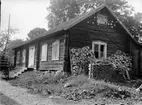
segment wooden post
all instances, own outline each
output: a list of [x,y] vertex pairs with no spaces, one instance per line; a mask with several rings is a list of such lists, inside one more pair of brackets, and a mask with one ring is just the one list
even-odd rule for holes
[[14,66],[16,66],[17,54],[16,50],[14,50]]
[[89,79],[91,79],[91,74],[92,68],[92,64],[89,64]]
[[37,60],[36,65],[36,70],[38,70],[40,66],[39,64],[40,62],[40,43],[38,43],[37,48],[37,55],[36,59],[37,57],[36,62]]
[[26,49],[26,66],[28,69],[28,65],[29,55],[29,48],[27,44]]
[[64,57],[64,68],[63,66],[64,72],[66,72],[70,74],[71,73],[70,70],[70,55],[69,51],[70,53],[69,49],[70,51],[69,46],[69,32],[67,30],[65,33],[65,43],[63,44],[65,44]]

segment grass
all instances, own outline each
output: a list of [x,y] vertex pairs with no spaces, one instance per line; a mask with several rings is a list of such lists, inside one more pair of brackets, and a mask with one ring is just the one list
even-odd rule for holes
[[111,100],[111,102],[116,100],[118,102],[124,100],[125,102],[129,101],[131,102],[135,102],[139,100],[141,98],[139,94],[136,93],[135,88],[131,88],[132,86],[132,84],[128,83],[112,83],[101,80],[87,79],[89,78],[83,75],[73,76],[67,76],[62,73],[58,74],[60,75],[54,76],[47,74],[45,74],[41,72],[40,72],[29,71],[24,73],[17,78],[12,80],[9,80],[10,83],[15,86],[20,86],[29,89],[31,93],[38,94],[42,95],[43,96],[57,95],[65,98],[69,100],[80,101],[78,100],[95,99],[104,99]]

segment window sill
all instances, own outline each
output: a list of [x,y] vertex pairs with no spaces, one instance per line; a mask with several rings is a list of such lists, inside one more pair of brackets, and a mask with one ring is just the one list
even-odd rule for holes
[[47,62],[47,60],[45,61],[40,61],[43,62]]
[[52,59],[52,61],[59,61],[59,59]]

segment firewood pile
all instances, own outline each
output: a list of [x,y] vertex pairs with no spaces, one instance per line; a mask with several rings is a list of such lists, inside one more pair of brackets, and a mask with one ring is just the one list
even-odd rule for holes
[[94,61],[94,56],[91,49],[87,46],[85,47],[76,49],[74,48],[70,50],[70,54],[71,66],[71,71],[73,75],[78,75],[83,73],[88,74],[88,68],[89,64],[93,59]]

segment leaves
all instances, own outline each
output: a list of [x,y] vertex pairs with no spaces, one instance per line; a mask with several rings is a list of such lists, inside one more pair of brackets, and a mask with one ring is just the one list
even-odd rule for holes
[[43,28],[35,28],[29,32],[28,35],[29,38],[32,39],[39,36],[45,34],[43,33],[48,32]]
[[140,43],[142,43],[142,34],[141,36],[140,31],[142,28],[142,23],[140,23],[140,20],[142,20],[142,16],[141,15],[142,13],[136,13],[133,17],[134,8],[128,4],[128,1],[124,0],[89,0],[51,0],[50,3],[51,4],[48,8],[47,10],[50,12],[48,16],[46,18],[48,21],[48,26],[49,28],[53,28],[60,24],[64,22],[66,22],[71,19],[81,15],[89,11],[90,10],[94,9],[103,4],[107,4],[110,9],[112,9],[112,10],[122,22],[126,26],[133,36],[135,40],[139,42]]
[[7,44],[9,43],[11,36],[12,36],[18,32],[18,29],[15,29],[10,27],[9,30],[2,30],[0,33],[0,53],[5,53],[7,49]]

